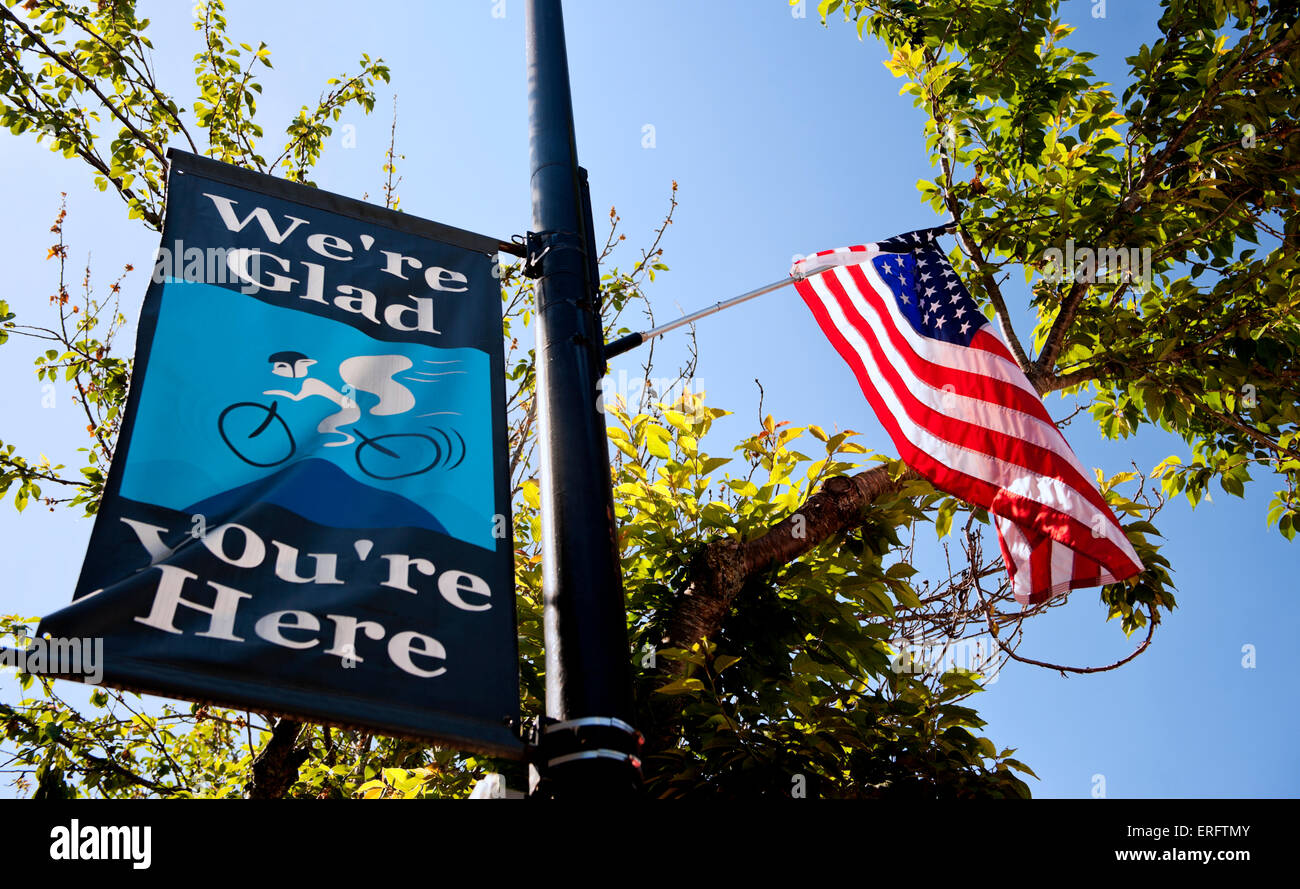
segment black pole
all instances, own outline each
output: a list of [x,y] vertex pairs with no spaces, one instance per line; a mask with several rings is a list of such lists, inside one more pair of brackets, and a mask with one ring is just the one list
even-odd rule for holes
[[593,277],[583,193],[577,159],[561,5],[559,0],[527,0],[526,21],[530,116],[531,182],[535,233],[529,237],[529,265],[536,284],[536,393],[541,451],[541,507],[547,719],[543,727],[537,763],[543,780],[537,792],[556,797],[626,795],[640,783],[632,718],[630,654],[615,532],[608,447],[597,397],[605,366],[597,309],[598,283]]

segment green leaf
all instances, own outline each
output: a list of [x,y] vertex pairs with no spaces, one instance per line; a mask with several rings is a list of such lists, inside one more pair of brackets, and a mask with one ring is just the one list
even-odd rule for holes
[[652,423],[647,423],[644,428],[646,447],[650,455],[660,459],[667,460],[671,458],[671,450],[668,443],[671,439],[671,434],[665,429]]
[[898,562],[891,566],[886,572],[886,577],[897,579],[906,579],[916,574],[919,570],[910,564],[903,562]]
[[679,695],[702,691],[705,687],[703,682],[699,679],[693,678],[681,678],[668,683],[660,688],[656,689],[656,693],[667,695]]
[[720,674],[729,667],[737,663],[742,659],[738,656],[717,656],[712,663],[712,668],[716,674]]

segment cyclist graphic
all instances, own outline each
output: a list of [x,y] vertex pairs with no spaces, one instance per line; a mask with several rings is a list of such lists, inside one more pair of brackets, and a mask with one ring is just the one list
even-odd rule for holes
[[[418,432],[412,429],[381,434],[363,432],[356,424],[363,412],[353,393],[365,392],[379,399],[368,411],[369,416],[380,417],[405,414],[417,405],[411,389],[394,379],[395,375],[412,369],[412,360],[402,355],[363,355],[346,358],[337,369],[344,384],[341,392],[323,380],[310,376],[309,368],[318,362],[300,352],[284,351],[269,355],[272,374],[302,381],[296,393],[282,389],[264,390],[263,395],[283,397],[298,403],[315,395],[333,402],[339,409],[319,422],[315,431],[336,438],[323,443],[323,447],[342,447],[356,443],[354,458],[358,470],[371,479],[387,481],[419,475],[438,467],[451,472],[459,467],[467,455],[466,443],[455,427],[417,424]],[[281,465],[297,454],[298,446],[288,422],[273,399],[270,405],[254,402],[239,402],[224,408],[218,419],[218,430],[224,442],[238,458],[249,465],[263,468]],[[430,383],[445,375],[464,373],[456,371],[415,371],[405,379],[418,383]],[[421,418],[458,412],[436,411],[417,415]]]
[[359,391],[374,394],[380,401],[368,411],[373,416],[389,416],[407,412],[415,406],[415,397],[407,387],[393,379],[395,375],[413,367],[410,358],[398,355],[357,356],[346,359],[339,365],[338,372],[345,384],[344,392],[340,392],[324,381],[310,376],[309,368],[318,362],[301,353],[286,351],[269,355],[273,374],[303,381],[297,393],[279,389],[265,390],[262,394],[286,397],[296,402],[314,396],[324,397],[338,405],[339,410],[323,419],[317,428],[318,432],[342,437],[325,443],[326,448],[345,446],[355,442],[355,437],[338,428],[357,421],[362,413],[353,394]]

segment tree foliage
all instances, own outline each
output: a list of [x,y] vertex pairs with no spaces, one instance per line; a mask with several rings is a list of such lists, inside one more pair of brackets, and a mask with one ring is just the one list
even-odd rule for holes
[[[935,180],[918,183],[925,200],[961,220],[965,277],[1001,318],[1011,346],[1040,390],[1090,394],[1092,414],[1105,437],[1123,439],[1147,424],[1181,436],[1192,449],[1190,462],[1173,455],[1154,470],[1167,496],[1184,495],[1195,506],[1214,482],[1238,497],[1252,477],[1263,474],[1278,485],[1266,519],[1289,539],[1300,524],[1300,440],[1297,436],[1300,327],[1295,276],[1300,136],[1295,4],[1231,0],[1163,0],[1159,40],[1127,57],[1131,79],[1119,93],[1093,75],[1090,53],[1072,50],[1054,0],[1008,3],[979,0],[961,4],[823,2],[823,15],[843,6],[845,17],[883,40],[893,55],[887,64],[927,116],[926,133],[941,170]],[[996,277],[1017,267],[1033,285],[1035,359],[1030,360],[1011,328]],[[1049,255],[1065,253],[1068,242],[1097,249],[1150,251],[1147,278],[1116,267],[1052,271]]]

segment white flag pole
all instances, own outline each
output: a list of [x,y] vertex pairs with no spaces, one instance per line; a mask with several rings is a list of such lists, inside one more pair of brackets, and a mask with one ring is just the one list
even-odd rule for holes
[[606,345],[604,355],[607,360],[630,350],[654,338],[700,319],[802,280],[804,275],[789,275],[779,280],[707,307],[647,331],[635,332]]

